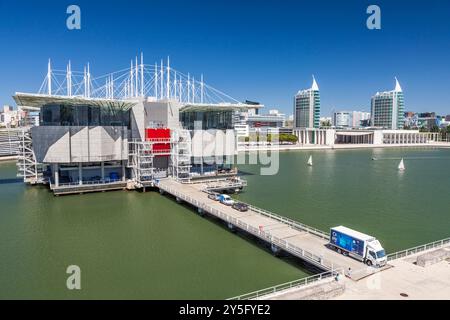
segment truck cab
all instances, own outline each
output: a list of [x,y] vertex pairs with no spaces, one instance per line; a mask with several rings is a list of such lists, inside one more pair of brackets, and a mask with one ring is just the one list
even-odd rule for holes
[[377,266],[381,267],[387,264],[387,259],[386,254],[384,249],[381,245],[379,241],[375,239],[367,243],[367,249],[366,247],[367,252],[366,254],[365,263],[370,266]]

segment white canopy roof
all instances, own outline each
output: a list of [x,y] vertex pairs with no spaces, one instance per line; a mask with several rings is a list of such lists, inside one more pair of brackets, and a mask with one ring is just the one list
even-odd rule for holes
[[111,108],[115,108],[123,110],[127,110],[133,107],[139,101],[131,100],[103,99],[97,98],[89,98],[77,96],[60,96],[50,95],[36,94],[20,93],[16,93],[13,97],[16,102],[18,106],[40,108],[45,105],[52,104],[65,104],[77,106],[88,105],[92,105],[100,107]]

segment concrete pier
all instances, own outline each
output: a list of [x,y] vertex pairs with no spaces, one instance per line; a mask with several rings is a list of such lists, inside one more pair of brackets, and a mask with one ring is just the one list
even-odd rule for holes
[[325,271],[336,270],[352,270],[350,277],[356,280],[390,267],[381,268],[367,267],[360,261],[342,255],[328,248],[329,234],[316,229],[256,207],[249,206],[249,212],[240,212],[230,207],[208,198],[208,194],[203,192],[202,185],[188,184],[182,184],[172,179],[168,178],[159,181],[156,186],[165,193],[170,194],[178,200],[182,200],[201,210],[224,221],[230,228],[242,230],[259,238],[270,244],[275,254],[281,249]]
[[[310,277],[241,295],[231,299],[252,300],[293,300],[314,299],[365,300],[408,300],[441,299],[450,300],[450,238],[389,255],[391,268],[383,272],[372,274],[357,280],[341,276],[335,277],[335,273],[326,273]],[[424,264],[424,260],[428,262]]]

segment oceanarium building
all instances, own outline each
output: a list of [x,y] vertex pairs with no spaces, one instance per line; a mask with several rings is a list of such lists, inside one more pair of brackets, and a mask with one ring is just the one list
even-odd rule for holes
[[203,75],[199,82],[192,77],[171,69],[169,59],[166,64],[145,65],[141,56],[141,61],[133,61],[129,69],[92,79],[89,66],[79,73],[73,72],[70,63],[64,72],[53,70],[49,61],[47,75],[38,94],[17,92],[14,97],[18,106],[40,113],[40,125],[32,128],[24,133],[18,165],[20,173],[26,182],[34,184],[48,184],[55,194],[64,194],[104,190],[145,188],[153,185],[158,179],[169,177],[188,183],[196,179],[235,179],[237,171],[233,163],[237,143],[232,119],[235,112],[248,110],[248,106],[203,83]]

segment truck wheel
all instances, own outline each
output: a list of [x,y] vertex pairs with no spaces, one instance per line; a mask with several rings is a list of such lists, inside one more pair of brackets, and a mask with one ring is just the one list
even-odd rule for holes
[[371,260],[367,260],[366,262],[367,266],[370,266],[368,267],[372,266],[372,264]]
[[340,254],[342,254],[342,250],[340,249],[339,249],[336,251]]

